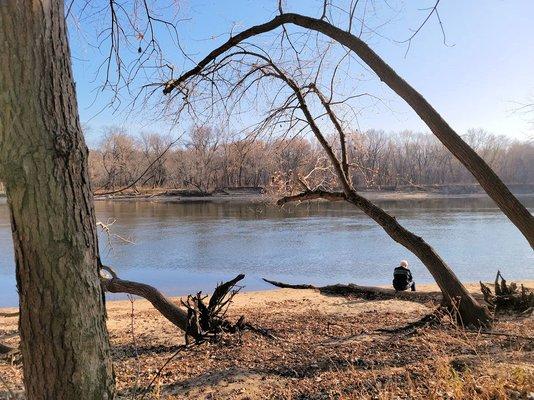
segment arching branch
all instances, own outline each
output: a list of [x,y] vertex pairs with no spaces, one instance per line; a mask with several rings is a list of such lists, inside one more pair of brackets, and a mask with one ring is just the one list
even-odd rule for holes
[[232,37],[222,45],[211,52],[194,67],[178,78],[170,80],[164,84],[163,94],[169,94],[175,89],[185,85],[188,79],[197,75],[211,62],[224,53],[245,40],[276,29],[285,24],[292,24],[322,33],[355,52],[377,75],[386,84],[410,105],[436,136],[473,175],[492,199],[497,203],[499,207],[523,234],[534,249],[534,217],[518,199],[514,196],[503,182],[489,166],[449,125],[424,97],[403,79],[379,56],[364,42],[356,36],[335,26],[324,20],[292,13],[286,13],[277,16],[265,23],[251,27]]

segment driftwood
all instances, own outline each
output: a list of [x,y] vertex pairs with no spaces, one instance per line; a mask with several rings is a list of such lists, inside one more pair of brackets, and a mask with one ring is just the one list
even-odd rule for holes
[[392,289],[369,286],[363,286],[352,284],[337,284],[318,287],[313,285],[305,284],[300,284],[294,285],[270,280],[263,278],[264,281],[280,288],[305,289],[314,289],[324,294],[331,295],[347,296],[351,295],[367,299],[398,299],[411,301],[421,303],[433,302],[440,303],[443,297],[441,292],[423,292],[401,291],[396,291]]
[[249,330],[271,338],[275,337],[266,330],[254,326],[246,322],[242,315],[235,324],[226,319],[226,313],[233,297],[239,292],[240,287],[236,287],[237,283],[243,279],[246,275],[240,274],[230,281],[219,284],[215,289],[207,305],[203,302],[208,298],[200,292],[194,296],[190,295],[185,301],[181,301],[182,308],[171,301],[155,288],[147,284],[120,279],[112,268],[100,264],[101,271],[106,271],[111,277],[101,276],[101,284],[104,290],[111,293],[123,293],[135,295],[145,298],[168,320],[184,332],[188,343],[192,340],[197,343],[208,340],[215,341],[219,339],[223,333],[235,333],[239,331]]
[[509,285],[498,270],[497,273],[494,285],[494,294],[489,287],[481,282],[480,281],[481,291],[487,304],[496,312],[507,311],[524,312],[534,308],[534,293],[531,289],[527,288],[522,284],[520,290],[515,282],[511,282]]

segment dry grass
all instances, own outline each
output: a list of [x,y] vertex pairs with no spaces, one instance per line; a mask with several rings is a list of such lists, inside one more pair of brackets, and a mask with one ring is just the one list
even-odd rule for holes
[[[393,300],[375,301],[324,296],[312,291],[279,290],[271,292],[240,294],[231,312],[231,319],[244,314],[248,320],[260,326],[273,329],[279,340],[271,340],[249,332],[227,337],[217,344],[206,344],[179,352],[163,371],[144,399],[515,399],[534,398],[533,340],[514,337],[479,335],[462,331],[450,324],[422,329],[410,334],[375,333],[376,328],[400,326],[427,313],[431,309],[421,305]],[[119,395],[125,399],[139,398],[160,367],[183,343],[183,335],[163,319],[143,301],[135,301],[134,336],[131,331],[130,302],[114,302],[109,305],[109,324]],[[534,318],[503,317],[495,324],[495,330],[527,336],[534,332]],[[11,366],[2,360],[0,372],[13,390],[21,390],[20,365]],[[16,344],[16,327],[0,320],[0,340]]]

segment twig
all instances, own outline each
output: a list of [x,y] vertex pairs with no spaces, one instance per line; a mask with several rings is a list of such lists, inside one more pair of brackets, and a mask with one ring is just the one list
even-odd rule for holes
[[485,335],[500,336],[504,336],[513,338],[529,340],[530,341],[534,341],[534,337],[532,337],[520,335],[509,333],[494,331],[475,330],[471,329],[466,329],[463,331],[470,333],[480,334]]
[[136,384],[136,391],[139,386],[139,382],[141,373],[141,369],[139,356],[137,343],[134,328],[134,299],[132,295],[128,294],[128,297],[130,301],[131,305],[131,328],[132,342],[134,347],[136,362],[137,371]]
[[197,345],[199,344],[195,342],[192,344],[187,344],[181,345],[175,353],[165,361],[149,384],[145,389],[142,394],[141,400],[145,398],[147,394],[150,390],[155,381],[161,374],[164,368],[182,351],[193,346]]

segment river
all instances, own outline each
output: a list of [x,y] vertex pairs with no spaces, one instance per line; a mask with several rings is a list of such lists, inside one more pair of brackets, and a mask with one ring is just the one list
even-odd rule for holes
[[[133,201],[96,201],[95,206],[98,219],[106,223],[115,220],[110,231],[134,242],[130,244],[114,236],[109,247],[107,235],[100,233],[102,258],[105,263],[114,267],[122,278],[151,284],[170,295],[193,293],[200,290],[209,291],[219,281],[244,273],[246,290],[264,289],[270,287],[261,281],[261,277],[290,282],[321,284],[351,282],[366,285],[390,285],[393,269],[401,259],[408,259],[416,282],[434,282],[426,269],[413,255],[390,239],[381,228],[352,206],[340,203],[316,203],[280,208],[272,205],[243,202],[200,202],[188,203]],[[436,249],[463,281],[492,280],[498,268],[507,279],[534,279],[534,255],[525,239],[488,198],[457,197],[453,198],[377,202],[397,217],[401,224],[421,236]],[[7,204],[0,198],[0,306],[15,306],[17,302],[13,252]],[[534,207],[534,197],[526,196],[521,199],[531,211]]]

